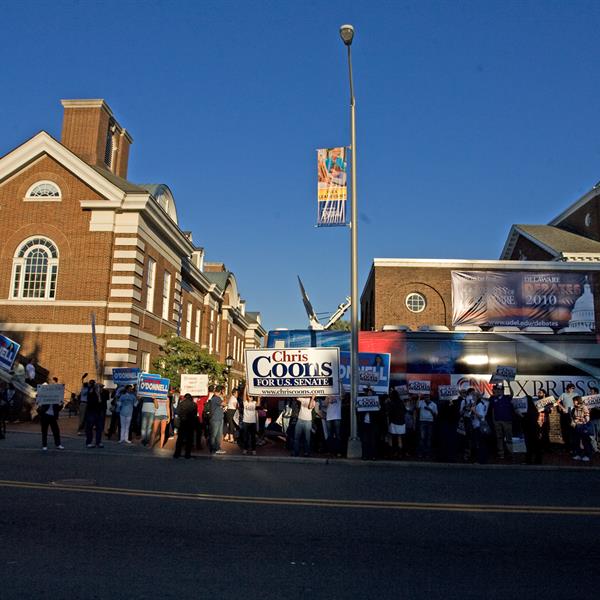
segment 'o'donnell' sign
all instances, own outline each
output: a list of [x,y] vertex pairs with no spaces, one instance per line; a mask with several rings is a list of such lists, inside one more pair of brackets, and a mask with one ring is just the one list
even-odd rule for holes
[[334,348],[310,348],[246,350],[246,371],[249,395],[261,396],[292,396],[315,395],[339,395],[339,348]]

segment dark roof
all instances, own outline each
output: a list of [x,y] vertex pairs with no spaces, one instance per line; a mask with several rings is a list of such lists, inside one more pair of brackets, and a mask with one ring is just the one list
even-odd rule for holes
[[522,232],[537,240],[543,245],[549,248],[559,254],[563,253],[567,254],[572,253],[600,253],[600,242],[548,225],[526,225],[518,224],[514,226]]
[[229,272],[203,272],[203,275],[212,283],[216,284],[220,289],[224,291],[230,274]]
[[109,170],[99,166],[91,165],[93,169],[120,189],[128,193],[143,193],[147,191],[146,189],[120,177],[109,171]]
[[159,194],[159,192],[161,187],[165,187],[165,184],[153,184],[142,183],[138,184],[138,186],[146,191],[147,191],[156,199]]
[[245,314],[247,320],[250,322],[258,323],[259,321],[260,312],[248,312],[248,310]]

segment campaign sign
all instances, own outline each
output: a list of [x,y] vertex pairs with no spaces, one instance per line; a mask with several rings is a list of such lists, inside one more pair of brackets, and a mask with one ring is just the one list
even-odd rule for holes
[[113,381],[117,387],[128,385],[135,385],[138,383],[138,379],[141,372],[140,368],[113,368],[112,375]]
[[597,395],[593,395],[583,396],[582,398],[583,404],[590,409],[595,408],[600,408],[600,395],[596,394]]
[[408,386],[403,384],[395,386],[395,388],[401,399],[402,398],[403,399],[408,397]]
[[163,378],[158,375],[145,373],[141,373],[139,379],[137,394],[138,397],[148,397],[157,399],[165,399],[168,397],[170,382],[169,378]]
[[259,396],[280,396],[335,395],[339,393],[339,347],[326,348],[263,349],[249,349],[245,351],[246,361],[246,378],[248,385],[248,394]]
[[207,374],[181,374],[180,392],[181,396],[188,394],[195,397],[208,395],[208,391],[209,379]]
[[[370,387],[375,393],[382,394],[387,394],[389,391],[390,379],[390,354],[382,353],[359,353],[358,357],[359,367],[359,387]],[[340,352],[340,378],[344,391],[349,392],[351,384],[351,352]]]
[[497,380],[514,381],[516,377],[516,368],[512,367],[502,366],[497,366],[494,379]]
[[380,404],[378,396],[358,396],[356,400],[356,408],[357,412],[371,412],[380,410]]
[[449,401],[455,399],[459,396],[459,387],[456,385],[439,385],[438,388],[438,394],[439,400],[445,401]]
[[431,380],[408,380],[408,392],[411,394],[430,394],[431,388]]
[[10,372],[15,359],[20,349],[20,344],[3,335],[0,335],[0,368]]
[[48,384],[46,385],[38,385],[37,388],[36,402],[39,406],[43,405],[62,404],[64,400],[64,391],[65,387],[64,384]]
[[535,405],[538,411],[538,412],[542,412],[548,405],[552,405],[557,401],[551,396],[536,400],[534,403]]

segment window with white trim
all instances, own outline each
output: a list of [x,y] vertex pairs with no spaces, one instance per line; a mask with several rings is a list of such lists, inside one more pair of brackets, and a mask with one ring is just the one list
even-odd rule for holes
[[162,304],[162,318],[166,320],[170,319],[169,318],[170,302],[171,274],[167,271],[165,271],[163,281]]
[[60,188],[54,183],[50,181],[38,181],[29,188],[25,196],[25,201],[60,201],[62,196]]
[[146,281],[147,285],[146,296],[146,309],[149,311],[153,311],[154,305],[155,281],[156,273],[156,262],[153,258],[148,258],[147,275]]
[[405,300],[405,304],[409,311],[415,313],[419,313],[423,311],[426,307],[426,301],[425,297],[421,293],[414,292],[407,295]]
[[13,259],[13,263],[11,287],[11,297],[17,299],[53,300],[56,296],[56,289],[59,257],[57,247],[51,240],[41,237],[34,237],[24,241],[17,251]]
[[196,310],[195,333],[194,338],[195,343],[199,344],[200,342],[200,330],[202,317],[202,313],[201,309],[196,309]]
[[212,309],[210,311],[209,336],[209,353],[213,353],[213,327],[214,313]]
[[215,352],[218,353],[220,352],[220,315],[217,314],[216,325],[215,349]]
[[188,303],[187,305],[186,318],[186,327],[185,332],[186,330],[185,336],[187,339],[191,339],[191,335],[192,315],[192,303]]

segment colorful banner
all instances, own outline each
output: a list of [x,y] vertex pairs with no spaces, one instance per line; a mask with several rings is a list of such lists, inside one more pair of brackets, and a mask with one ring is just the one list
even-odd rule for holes
[[248,394],[255,396],[315,396],[335,395],[339,394],[339,348],[329,348],[267,349],[250,349],[245,351],[246,361],[246,378],[248,386]]
[[3,335],[0,335],[0,368],[10,372],[11,369],[20,349],[20,344]]
[[[374,393],[378,394],[388,394],[390,382],[390,354],[386,353],[359,353],[359,388],[363,388],[369,386]],[[351,383],[351,352],[340,352],[340,379],[344,392],[349,392]]]
[[141,369],[137,368],[113,368],[112,373],[112,377],[113,381],[117,387],[128,385],[137,385],[138,381],[141,371]]
[[158,400],[164,400],[168,397],[170,382],[169,378],[163,378],[156,374],[140,373],[139,382],[137,390],[137,396],[154,398]]
[[317,226],[345,226],[345,211],[347,196],[347,172],[346,147],[337,147],[317,150],[318,166],[318,207]]
[[595,331],[594,298],[586,275],[582,273],[564,272],[498,271],[472,271],[466,272],[452,271],[452,287],[453,325],[508,326],[543,326],[556,328],[573,327],[587,328],[591,331]]

